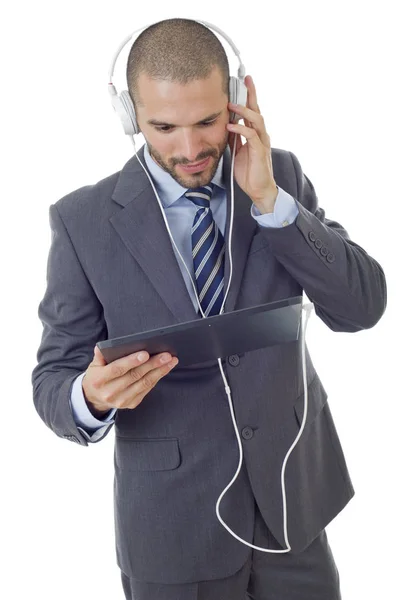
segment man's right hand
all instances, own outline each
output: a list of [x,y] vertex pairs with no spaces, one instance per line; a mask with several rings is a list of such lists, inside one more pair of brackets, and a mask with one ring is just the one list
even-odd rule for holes
[[[137,407],[160,379],[169,373],[178,363],[178,357],[172,358],[168,352],[155,355],[150,358],[148,352],[144,351],[134,353],[107,364],[99,349],[95,346],[93,360],[90,364],[82,380],[82,388],[89,407],[96,416],[100,416],[113,408],[122,409],[133,409]],[[162,357],[166,357],[170,362],[162,362]],[[139,354],[143,354],[143,360],[138,359]]]

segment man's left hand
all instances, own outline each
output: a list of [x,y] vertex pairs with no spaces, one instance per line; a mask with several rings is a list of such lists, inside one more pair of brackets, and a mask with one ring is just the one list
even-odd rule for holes
[[[228,102],[228,110],[237,113],[244,121],[244,125],[228,123],[226,128],[231,132],[228,139],[232,154],[233,154],[234,134],[238,133],[237,137],[234,170],[234,176],[239,186],[251,199],[261,213],[273,212],[278,192],[273,173],[270,139],[265,127],[264,120],[259,110],[254,83],[250,76],[246,76],[244,80],[248,91],[247,106],[237,105]],[[242,135],[248,141],[243,145],[240,136]]]

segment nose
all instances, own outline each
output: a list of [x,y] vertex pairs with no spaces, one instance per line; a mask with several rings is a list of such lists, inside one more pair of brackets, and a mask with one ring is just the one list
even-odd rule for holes
[[192,131],[183,132],[182,141],[182,150],[181,155],[185,157],[190,163],[199,162],[198,155],[201,154],[204,148],[201,142],[201,136],[198,132]]

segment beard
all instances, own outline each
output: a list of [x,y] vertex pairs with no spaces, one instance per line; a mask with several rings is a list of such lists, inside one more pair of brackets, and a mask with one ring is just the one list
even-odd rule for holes
[[[167,163],[159,152],[146,140],[150,154],[157,164],[184,188],[198,187],[206,185],[211,182],[217,170],[220,159],[224,152],[228,143],[229,132],[226,132],[225,138],[217,148],[203,153],[197,157],[195,161],[185,161],[185,159],[172,159]],[[195,173],[184,173],[177,170],[176,165],[181,164],[185,165],[191,162],[199,162],[211,156],[210,164],[202,171]]]

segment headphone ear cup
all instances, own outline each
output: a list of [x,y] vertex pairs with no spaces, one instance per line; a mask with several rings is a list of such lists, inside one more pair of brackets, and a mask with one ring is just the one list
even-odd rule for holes
[[135,110],[129,92],[125,90],[123,90],[120,95],[121,105],[123,113],[123,120],[122,118],[124,130],[127,135],[132,135],[140,133],[140,129],[137,123]]
[[[246,106],[247,102],[247,88],[244,81],[234,76],[230,76],[229,83],[229,99],[232,103],[241,105]],[[230,122],[237,122],[240,117],[235,112],[230,112]]]
[[124,92],[122,92],[120,96],[116,94],[111,97],[113,107],[118,116],[123,127],[124,133],[128,135],[133,135],[138,132],[136,131],[137,127],[136,118],[132,104],[131,102],[131,107],[127,100]]

